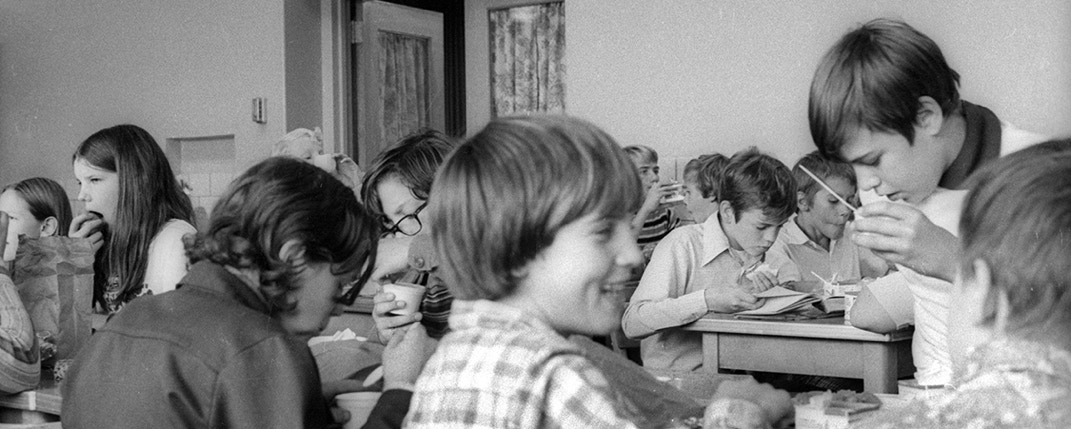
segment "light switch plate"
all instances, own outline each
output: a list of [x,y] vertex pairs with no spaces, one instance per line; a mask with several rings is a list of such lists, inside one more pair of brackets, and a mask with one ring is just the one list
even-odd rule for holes
[[266,98],[262,97],[257,97],[252,100],[252,120],[257,123],[263,124],[266,123]]

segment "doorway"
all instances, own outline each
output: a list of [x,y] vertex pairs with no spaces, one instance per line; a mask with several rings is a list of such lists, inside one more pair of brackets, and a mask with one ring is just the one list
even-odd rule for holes
[[456,137],[464,136],[464,22],[462,1],[429,1],[425,0],[363,1],[354,0],[350,7],[352,23],[351,70],[353,94],[351,105],[353,134],[350,155],[366,168],[376,155],[402,137],[423,128],[432,128]]

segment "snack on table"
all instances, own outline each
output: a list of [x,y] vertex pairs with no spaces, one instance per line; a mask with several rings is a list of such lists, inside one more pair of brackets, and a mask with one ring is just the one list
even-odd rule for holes
[[706,408],[703,428],[708,429],[768,429],[772,426],[767,420],[766,412],[757,404],[748,400],[733,398],[721,398],[715,400]]
[[[704,428],[762,428],[781,427],[790,422],[793,409],[789,394],[785,391],[773,388],[770,384],[759,383],[752,378],[722,382],[715,393],[711,403],[706,410]],[[755,427],[756,421],[761,421],[761,425]],[[755,421],[755,416],[762,417]]]

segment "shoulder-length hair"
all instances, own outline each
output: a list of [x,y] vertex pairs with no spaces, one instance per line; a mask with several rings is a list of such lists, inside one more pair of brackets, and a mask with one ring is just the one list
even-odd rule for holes
[[363,180],[362,199],[372,213],[383,222],[384,215],[377,187],[383,180],[396,176],[413,194],[417,199],[425,201],[428,199],[437,170],[449,153],[454,149],[455,143],[451,138],[436,130],[425,129],[409,135],[396,143],[392,147],[377,155]]
[[323,170],[295,158],[272,157],[255,165],[233,181],[213,209],[207,230],[199,234],[195,240],[186,239],[187,253],[192,263],[204,260],[239,269],[254,269],[260,273],[260,289],[274,312],[291,310],[297,303],[289,300],[287,292],[297,288],[292,279],[302,269],[280,258],[280,251],[287,241],[296,240],[305,245],[305,260],[330,264],[334,275],[363,270],[353,287],[363,285],[371,275],[378,239],[378,222],[357,200],[352,190]]
[[83,160],[93,167],[118,174],[118,194],[115,225],[108,225],[107,241],[98,257],[98,274],[94,282],[94,300],[102,302],[104,289],[109,277],[118,277],[122,289],[120,300],[125,301],[140,290],[144,281],[150,243],[167,221],[178,219],[193,224],[193,210],[189,198],[183,192],[162,149],[147,131],[135,125],[119,125],[96,132],[80,144],[75,151],[71,161]]
[[70,225],[73,218],[68,195],[60,184],[48,178],[35,177],[35,178],[26,179],[6,187],[1,191],[12,190],[18,193],[27,204],[31,215],[38,221],[43,221],[49,217],[54,217],[57,222],[57,228],[53,236],[67,236]]

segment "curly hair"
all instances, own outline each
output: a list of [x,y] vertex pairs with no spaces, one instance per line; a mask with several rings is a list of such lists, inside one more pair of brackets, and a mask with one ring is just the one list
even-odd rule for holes
[[280,252],[286,241],[297,240],[305,246],[306,259],[311,262],[331,263],[333,274],[340,275],[364,269],[355,284],[360,286],[370,277],[378,239],[378,222],[357,200],[352,191],[325,171],[294,158],[273,157],[257,164],[234,180],[213,209],[207,230],[185,243],[191,264],[203,260],[239,269],[254,269],[260,273],[260,289],[275,312],[290,311],[297,304],[290,301],[288,292],[297,288],[292,279],[302,268],[280,258]]

